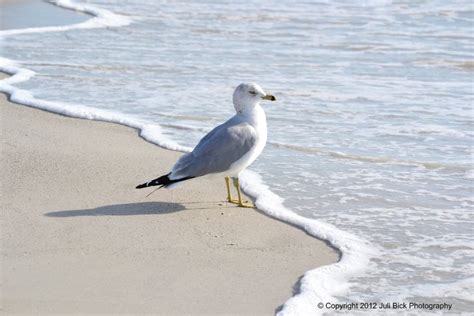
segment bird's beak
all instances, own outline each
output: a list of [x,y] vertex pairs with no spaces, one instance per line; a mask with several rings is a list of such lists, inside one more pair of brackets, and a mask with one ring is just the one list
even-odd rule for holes
[[276,101],[276,97],[272,95],[266,94],[268,95],[266,95],[261,98],[265,100]]

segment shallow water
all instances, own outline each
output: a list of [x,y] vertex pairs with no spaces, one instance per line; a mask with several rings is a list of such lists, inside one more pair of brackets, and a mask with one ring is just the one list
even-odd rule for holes
[[80,12],[69,10],[65,10],[55,5],[41,1],[27,0],[5,0],[1,2],[0,19],[0,30],[19,29],[33,27],[43,27],[50,26],[67,25],[84,21],[91,17]]
[[95,1],[91,3],[132,18],[133,23],[126,27],[15,35],[2,40],[1,56],[19,61],[24,66],[37,72],[36,77],[18,86],[30,91],[38,98],[116,111],[139,120],[159,124],[164,134],[182,145],[192,147],[204,133],[233,114],[231,99],[233,88],[242,81],[254,81],[277,96],[278,103],[265,104],[269,128],[269,144],[251,169],[258,172],[273,191],[285,199],[285,205],[301,215],[327,222],[367,240],[380,255],[374,258],[365,273],[351,279],[352,290],[339,298],[341,302],[406,301],[452,303],[455,312],[467,312],[472,309],[473,277],[473,155],[473,81],[474,61],[472,49],[474,10],[470,1],[448,2],[444,1],[416,2],[365,1],[355,5],[349,1],[313,2],[281,2],[251,1],[246,4],[205,1],[148,2],[150,1]]

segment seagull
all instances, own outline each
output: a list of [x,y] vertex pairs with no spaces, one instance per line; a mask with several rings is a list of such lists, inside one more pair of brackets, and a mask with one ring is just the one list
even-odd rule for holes
[[[202,138],[192,152],[184,154],[177,161],[170,172],[155,179],[136,186],[136,189],[140,189],[155,186],[170,188],[177,184],[191,179],[208,175],[217,175],[224,176],[227,190],[227,201],[236,204],[240,207],[254,208],[253,204],[242,200],[239,178],[240,173],[256,160],[265,146],[267,139],[266,115],[260,104],[262,100],[277,101],[273,95],[266,94],[260,86],[254,83],[241,83],[235,90],[233,94],[233,103],[236,113],[233,117],[215,128]],[[233,199],[231,193],[231,180],[237,192],[237,200]]]

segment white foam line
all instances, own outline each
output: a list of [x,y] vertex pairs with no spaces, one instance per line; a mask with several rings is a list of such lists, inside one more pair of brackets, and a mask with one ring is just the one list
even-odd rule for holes
[[0,81],[0,91],[9,95],[9,99],[13,102],[68,116],[92,120],[96,120],[116,123],[138,129],[141,137],[159,146],[178,151],[190,151],[189,147],[182,146],[169,139],[163,134],[160,126],[155,124],[150,124],[144,121],[126,116],[121,113],[74,104],[44,100],[36,98],[28,91],[13,86],[13,84],[17,84],[28,80],[36,74],[32,71],[24,68],[20,68],[14,61],[0,57],[0,72],[9,73],[11,76]]
[[127,25],[131,23],[131,19],[125,16],[116,14],[104,9],[85,4],[81,4],[68,0],[56,0],[49,2],[63,8],[82,12],[92,16],[93,17],[83,22],[69,25],[61,26],[39,27],[18,29],[4,30],[0,31],[0,37],[5,37],[13,35],[31,33],[56,32],[65,31],[75,29],[84,29],[108,27],[118,27]]
[[338,302],[336,295],[340,296],[347,292],[350,286],[349,278],[362,272],[368,267],[370,259],[379,253],[366,241],[346,232],[340,230],[334,226],[317,220],[304,217],[297,214],[287,208],[283,205],[284,199],[272,192],[257,173],[247,170],[241,175],[241,184],[244,191],[255,198],[255,203],[258,209],[270,216],[299,227],[309,234],[319,239],[326,240],[343,254],[337,263],[320,267],[306,272],[300,282],[299,293],[287,301],[278,315],[318,315],[325,312],[325,305],[322,310],[318,307],[318,303]]
[[[337,302],[335,296],[345,294],[350,287],[349,278],[361,272],[368,267],[370,258],[378,254],[368,242],[346,232],[341,231],[332,225],[298,215],[285,207],[282,198],[270,191],[269,187],[265,185],[259,175],[248,170],[241,175],[241,182],[243,190],[255,199],[255,203],[259,210],[272,217],[300,227],[309,234],[317,238],[328,241],[333,246],[341,251],[342,256],[337,263],[317,268],[306,272],[300,282],[299,293],[288,300],[277,315],[318,315],[324,313],[325,309],[319,309],[317,303]],[[32,71],[21,67],[14,61],[0,57],[0,71],[12,75],[0,81],[0,91],[8,94],[11,101],[33,107],[73,117],[94,120],[98,120],[116,123],[138,129],[142,138],[161,147],[182,152],[188,152],[192,149],[182,146],[168,139],[163,134],[159,125],[148,123],[144,121],[126,116],[120,113],[78,105],[44,100],[35,98],[30,92],[12,85],[27,81],[36,74]],[[82,23],[67,26],[34,28],[0,31],[0,36],[29,33],[65,31],[65,30],[126,25],[130,23],[129,19],[112,13],[106,10],[65,0],[61,0],[53,2],[62,7],[88,13],[94,17]]]

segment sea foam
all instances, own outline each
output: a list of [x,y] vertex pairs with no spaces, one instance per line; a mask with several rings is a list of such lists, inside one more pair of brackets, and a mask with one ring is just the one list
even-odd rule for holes
[[31,33],[58,32],[76,29],[86,29],[108,27],[118,27],[127,25],[131,23],[131,19],[125,16],[116,14],[104,9],[89,5],[77,3],[69,0],[57,0],[49,2],[63,8],[81,12],[91,15],[93,17],[80,23],[62,26],[39,27],[5,30],[0,31],[0,37],[4,37],[13,35]]
[[[241,182],[243,190],[255,199],[256,206],[267,215],[297,226],[314,237],[325,240],[340,252],[340,260],[334,264],[317,268],[306,272],[299,282],[299,292],[284,304],[278,314],[283,315],[316,315],[324,312],[324,309],[319,309],[317,304],[321,302],[338,302],[334,295],[343,295],[350,287],[349,278],[361,272],[369,266],[370,258],[378,254],[368,242],[349,233],[339,230],[334,226],[323,222],[298,215],[284,206],[284,200],[269,189],[260,176],[254,172],[247,170],[241,175]],[[33,96],[29,91],[15,87],[14,85],[28,80],[35,75],[33,71],[23,68],[15,61],[0,57],[0,71],[11,76],[0,81],[0,91],[9,95],[9,99],[13,102],[72,117],[111,122],[128,126],[139,130],[141,137],[161,147],[182,152],[189,152],[191,148],[180,145],[169,139],[163,134],[160,126],[116,112],[99,109],[76,104],[38,99]],[[55,32],[79,29],[126,26],[132,22],[130,18],[90,5],[81,4],[67,0],[59,0],[52,3],[64,8],[88,13],[93,17],[85,22],[64,26],[59,26],[18,29],[0,31],[0,37],[6,37],[19,34],[47,32]]]

